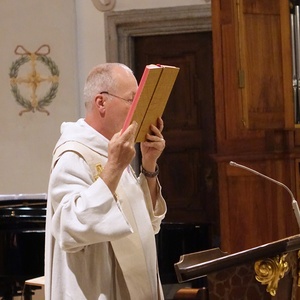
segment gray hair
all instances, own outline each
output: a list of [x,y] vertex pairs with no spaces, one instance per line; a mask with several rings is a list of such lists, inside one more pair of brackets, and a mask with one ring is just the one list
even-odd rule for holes
[[132,73],[131,69],[125,65],[120,63],[105,63],[96,66],[91,70],[87,77],[84,88],[83,93],[84,101],[87,108],[91,105],[88,105],[92,102],[96,94],[103,91],[107,91],[114,92],[117,88],[117,82],[115,82],[114,71],[116,67],[122,67],[128,71]]

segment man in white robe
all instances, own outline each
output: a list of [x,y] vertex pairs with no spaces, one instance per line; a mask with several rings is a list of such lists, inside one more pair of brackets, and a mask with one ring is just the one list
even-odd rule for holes
[[104,64],[96,67],[91,71],[87,79],[84,92],[86,107],[86,117],[74,123],[62,123],[61,136],[55,147],[51,174],[49,182],[46,229],[45,270],[45,300],[94,300],[98,299],[117,300],[163,300],[163,295],[158,272],[155,239],[155,234],[160,230],[160,224],[166,213],[166,206],[157,177],[158,172],[157,161],[165,146],[165,142],[162,135],[163,123],[161,119],[151,127],[152,134],[147,135],[147,142],[141,143],[142,163],[142,173],[137,177],[129,165],[135,155],[134,138],[137,124],[131,124],[124,133],[120,133],[124,121],[137,88],[137,82],[130,69],[120,64]]

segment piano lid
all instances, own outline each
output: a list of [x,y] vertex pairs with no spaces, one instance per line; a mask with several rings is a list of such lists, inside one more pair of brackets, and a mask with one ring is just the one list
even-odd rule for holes
[[0,194],[0,210],[2,209],[20,207],[27,206],[27,207],[40,205],[44,205],[46,202],[47,198],[47,194],[45,193],[37,193],[35,194]]
[[0,203],[1,201],[20,200],[29,200],[27,201],[34,200],[46,200],[47,198],[47,194],[45,193],[37,193],[33,194],[0,194]]

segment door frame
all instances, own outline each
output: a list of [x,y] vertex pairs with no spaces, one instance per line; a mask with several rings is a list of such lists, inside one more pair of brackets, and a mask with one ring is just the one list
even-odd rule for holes
[[123,63],[132,68],[134,67],[134,53],[133,49],[134,37],[152,35],[163,35],[179,33],[186,33],[208,31],[212,31],[211,8],[211,4],[196,5],[160,8],[110,12],[104,13],[105,27],[106,57],[107,62],[118,62]]
[[[106,58],[106,62],[118,62],[123,63],[134,70],[134,37],[138,37],[150,35],[161,35],[210,31],[212,30],[211,4],[196,5],[148,9],[143,9],[123,11],[109,12],[104,13]],[[140,163],[137,157],[132,162],[133,169],[138,173]],[[135,149],[139,152],[139,146]]]

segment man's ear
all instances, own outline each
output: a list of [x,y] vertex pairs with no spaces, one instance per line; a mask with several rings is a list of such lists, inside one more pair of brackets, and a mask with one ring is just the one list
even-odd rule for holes
[[100,94],[98,94],[95,98],[95,100],[94,98],[95,105],[98,111],[103,112],[105,108],[105,102],[104,97]]

